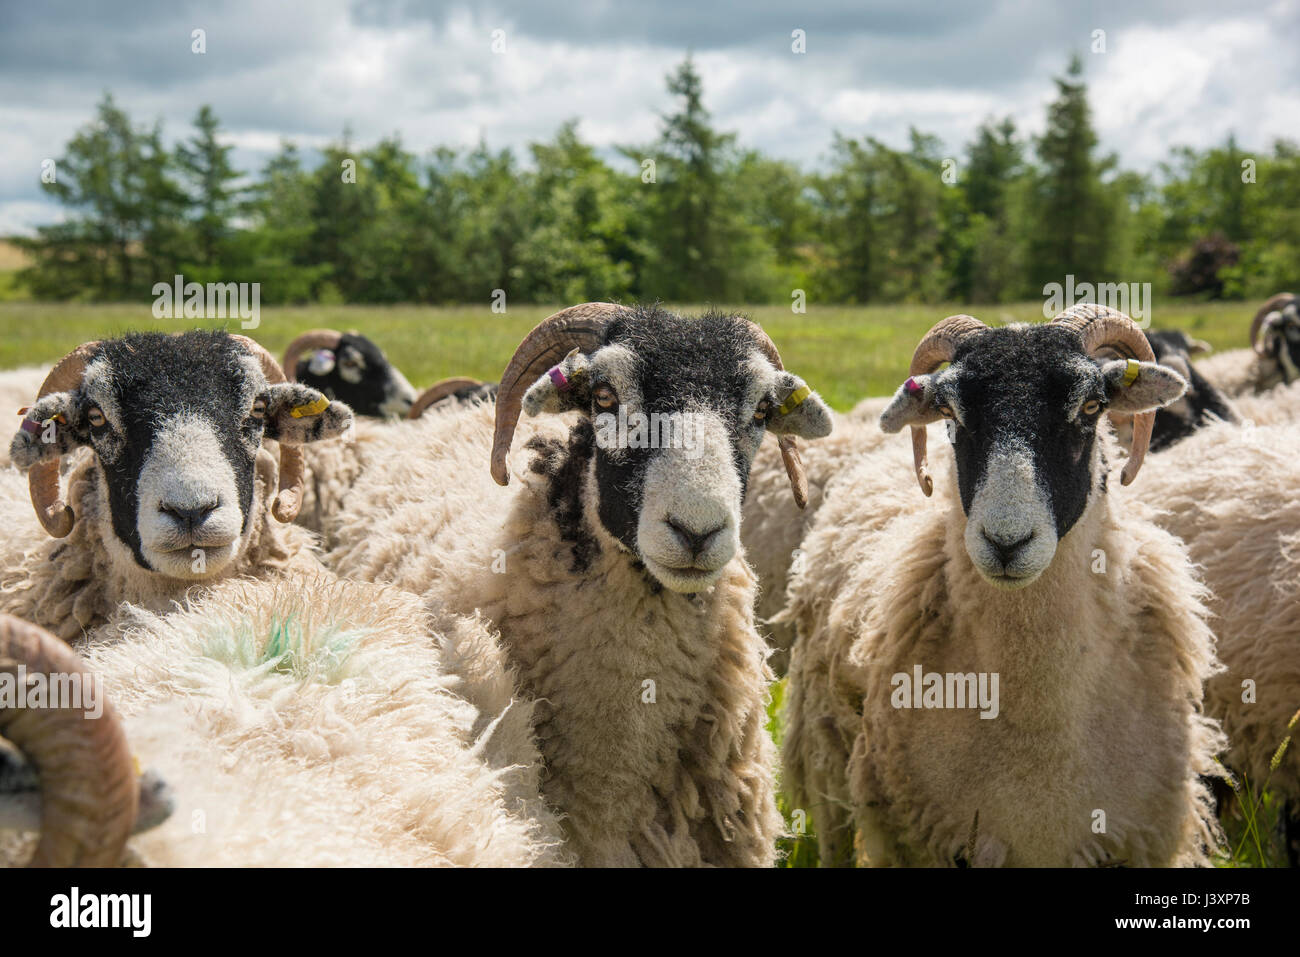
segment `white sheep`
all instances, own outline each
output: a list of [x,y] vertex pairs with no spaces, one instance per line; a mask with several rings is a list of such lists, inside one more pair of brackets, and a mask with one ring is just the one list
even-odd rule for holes
[[[913,427],[913,461],[893,442],[857,460],[824,503],[804,543],[804,570],[791,580],[787,616],[798,625],[785,701],[784,779],[794,805],[811,813],[824,862],[915,865],[1023,866],[1203,864],[1216,843],[1215,824],[1203,781],[1222,742],[1218,726],[1199,713],[1203,682],[1218,669],[1199,586],[1180,542],[1148,521],[1134,518],[1127,494],[1107,480],[1116,445],[1099,422],[1105,410],[1139,413],[1124,483],[1141,467],[1154,409],[1178,397],[1186,383],[1153,361],[1149,345],[1129,318],[1099,306],[1075,306],[1047,325],[990,329],[968,316],[952,317],[933,328],[915,351],[911,375],[880,419],[886,432]],[[955,453],[931,477],[925,451],[925,425],[944,418]],[[936,483],[945,499],[935,507],[899,479],[912,469],[927,496]],[[1096,364],[1090,357],[1105,345],[1128,357]]]
[[[1288,803],[1293,835],[1300,826],[1300,758],[1293,744],[1272,770],[1270,763],[1288,732],[1287,724],[1300,708],[1300,497],[1300,434],[1292,424],[1241,430],[1221,423],[1207,428],[1151,460],[1144,474],[1144,499],[1151,505],[1154,521],[1183,540],[1211,593],[1208,601],[1218,654],[1227,670],[1211,678],[1206,688],[1206,711],[1222,721],[1230,746],[1223,760],[1232,771],[1245,775],[1256,794],[1266,783]],[[1300,848],[1288,848],[1294,864]]]
[[[569,863],[558,824],[540,797],[540,761],[530,728],[529,705],[511,699],[511,677],[498,646],[483,622],[443,615],[431,620],[415,597],[382,587],[323,578],[288,588],[278,581],[228,580],[164,617],[131,608],[111,635],[82,648],[82,671],[94,675],[108,702],[108,716],[91,722],[57,710],[45,716],[0,708],[0,730],[33,757],[46,803],[39,864],[117,864],[129,830],[136,777],[131,756],[166,781],[173,812],[165,822],[131,839],[131,859],[155,866],[531,866]],[[89,735],[112,736],[116,760],[73,761],[67,757]],[[0,860],[17,864],[28,856],[34,836],[0,843]],[[68,671],[66,646],[55,671]],[[90,779],[68,781],[81,766]],[[0,821],[8,797],[0,783]],[[64,646],[47,635],[55,655]]]
[[[665,312],[589,304],[562,311],[539,325],[521,344],[502,379],[500,401],[414,423],[409,443],[371,464],[354,491],[330,564],[342,575],[395,583],[465,614],[477,609],[497,627],[524,693],[538,701],[537,730],[546,767],[544,794],[563,816],[570,848],[587,865],[770,865],[782,829],[773,794],[775,753],[764,726],[769,673],[753,622],[754,578],[738,552],[741,484],[766,429],[783,435],[790,481],[803,490],[792,435],[821,436],[830,428],[829,410],[800,379],[782,369],[776,350],[758,327],[739,317],[713,315],[689,321]],[[508,458],[521,407],[536,419],[520,430],[525,452]]]

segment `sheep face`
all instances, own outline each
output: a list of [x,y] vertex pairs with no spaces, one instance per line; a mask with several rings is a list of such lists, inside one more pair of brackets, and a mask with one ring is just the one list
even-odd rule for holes
[[1264,319],[1259,334],[1258,347],[1262,355],[1273,359],[1278,365],[1284,382],[1289,383],[1300,379],[1300,298],[1292,297],[1288,302],[1268,314]]
[[949,367],[933,374],[913,377],[899,391],[880,419],[886,431],[945,419],[955,458],[960,500],[967,519],[964,540],[970,560],[986,580],[999,587],[1018,588],[1032,583],[1052,562],[1058,543],[1082,516],[1093,491],[1105,493],[1105,473],[1095,436],[1103,411],[1133,414],[1166,404],[1181,395],[1186,383],[1176,372],[1151,362],[1136,363],[1136,377],[1127,360],[1093,360],[1081,351],[1077,336],[1065,328],[1046,326],[991,328],[960,344]]
[[417,398],[417,392],[400,371],[392,365],[377,345],[366,337],[351,332],[341,336],[336,349],[320,349],[298,360],[294,376],[297,380],[347,404],[356,414],[374,417],[404,418]]
[[243,550],[254,513],[255,463],[264,436],[292,445],[340,434],[353,420],[348,407],[327,401],[317,390],[295,383],[269,384],[257,359],[228,334],[198,331],[175,336],[148,332],[98,344],[77,389],[45,395],[32,409],[12,445],[13,463],[25,469],[68,453],[76,446],[91,446],[101,466],[113,536],[141,568],[172,578],[198,580],[217,576]]
[[531,386],[522,403],[527,414],[576,410],[589,417],[581,428],[591,431],[591,453],[585,485],[586,508],[618,546],[635,555],[660,584],[676,592],[700,592],[714,583],[738,551],[741,505],[750,468],[766,431],[818,438],[831,431],[830,411],[797,375],[778,369],[765,357],[744,320],[714,314],[691,321],[659,311],[639,311],[609,325],[603,346],[586,355],[576,350]]

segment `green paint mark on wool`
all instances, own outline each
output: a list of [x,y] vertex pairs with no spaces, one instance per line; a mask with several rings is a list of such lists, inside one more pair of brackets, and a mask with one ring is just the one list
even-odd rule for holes
[[205,656],[239,669],[267,667],[274,673],[333,684],[343,679],[345,665],[366,639],[377,632],[371,628],[350,628],[335,622],[314,627],[292,613],[273,615],[268,625],[246,618],[229,621],[212,621],[207,632],[204,651]]

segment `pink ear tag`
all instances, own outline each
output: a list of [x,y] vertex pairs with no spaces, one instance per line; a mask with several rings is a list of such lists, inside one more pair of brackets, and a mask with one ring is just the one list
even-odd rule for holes
[[552,367],[548,372],[548,374],[558,391],[562,393],[568,391],[572,388],[572,384],[557,365]]
[[904,387],[910,396],[914,396],[923,391],[923,387],[912,377],[909,376],[905,382]]

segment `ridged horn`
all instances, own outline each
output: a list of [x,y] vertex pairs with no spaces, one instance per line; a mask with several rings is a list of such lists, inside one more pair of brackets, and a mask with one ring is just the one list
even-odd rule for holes
[[418,419],[428,407],[465,388],[480,386],[484,384],[481,380],[464,377],[457,377],[441,380],[422,392],[413,404],[407,415],[407,419]]
[[85,695],[78,707],[60,707],[71,702],[48,702],[46,707],[0,707],[0,733],[24,754],[39,775],[41,796],[41,835],[28,866],[41,867],[116,867],[137,819],[139,789],[133,760],[120,720],[109,702],[103,698],[104,688],[68,646],[44,630],[12,616],[0,615],[0,672],[17,678],[20,665],[28,675],[79,676],[82,688],[93,681],[103,709],[97,719],[84,707]]
[[491,474],[498,485],[506,486],[509,480],[507,460],[514,432],[520,415],[523,395],[536,379],[575,348],[588,353],[604,343],[603,333],[610,321],[626,311],[625,307],[605,302],[592,302],[569,307],[556,313],[539,323],[520,343],[501,377],[496,408],[494,436],[491,457]]
[[283,358],[282,369],[288,381],[296,381],[296,365],[301,354],[309,349],[327,348],[336,351],[343,334],[339,331],[328,329],[313,329],[298,336],[286,347]]
[[[71,531],[75,522],[75,514],[62,498],[59,471],[59,459],[40,462],[30,468],[28,472],[30,497],[38,519],[49,535],[56,538],[66,537]],[[52,393],[76,390],[80,386],[88,363],[100,342],[92,341],[83,344],[60,360],[47,375],[37,395],[37,401]]]
[[[1079,332],[1085,353],[1092,356],[1105,347],[1112,349],[1122,358],[1148,362],[1156,361],[1149,342],[1143,332],[1131,318],[1118,310],[1092,303],[1079,303],[1062,312],[1052,320],[1053,324],[1065,325]],[[1156,414],[1154,410],[1134,415],[1132,442],[1128,459],[1121,473],[1121,483],[1126,486],[1134,480],[1142,465],[1149,446]]]
[[[275,518],[283,523],[291,523],[296,517],[301,506],[304,486],[304,469],[302,452],[299,448],[280,442],[278,492],[273,501],[271,511]],[[287,379],[283,370],[272,355],[259,343],[249,337],[241,335],[232,335],[231,338],[242,344],[257,360],[269,384],[285,383]]]
[[[935,324],[925,335],[914,351],[909,370],[909,376],[927,375],[935,371],[942,363],[952,361],[958,345],[969,336],[988,329],[983,322],[969,315],[957,314],[948,317]],[[933,480],[928,470],[927,431],[926,426],[911,426],[911,432],[915,473],[921,489],[927,497],[933,494]]]
[[[777,440],[797,508],[806,509],[808,498],[808,485],[805,471],[797,445],[796,437],[792,435],[780,435]],[[764,355],[778,371],[783,371],[784,367],[779,352],[768,334],[760,326],[748,319],[741,319],[748,327]]]
[[1275,311],[1279,311],[1298,297],[1294,293],[1285,292],[1274,295],[1258,310],[1253,319],[1250,331],[1250,340],[1252,348],[1257,354],[1263,355],[1264,353],[1258,340],[1259,333],[1267,316]]

